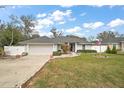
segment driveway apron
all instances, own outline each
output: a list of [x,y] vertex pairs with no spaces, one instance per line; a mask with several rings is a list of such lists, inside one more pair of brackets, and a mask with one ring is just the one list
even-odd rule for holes
[[3,88],[10,88],[19,87],[29,79],[38,71],[43,67],[45,63],[47,63],[50,57],[47,55],[43,56],[27,56],[16,59],[0,59],[0,87]]

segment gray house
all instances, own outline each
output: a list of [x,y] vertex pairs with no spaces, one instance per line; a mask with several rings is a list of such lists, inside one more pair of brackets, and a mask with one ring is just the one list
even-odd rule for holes
[[102,41],[102,45],[109,45],[111,49],[113,46],[116,46],[116,49],[123,51],[124,51],[124,38],[118,37],[117,38],[113,38]]
[[68,36],[64,36],[55,38],[51,38],[44,36],[43,37],[32,39],[26,41],[20,42],[20,44],[25,46],[26,47],[26,51],[31,55],[53,55],[51,54],[55,51],[61,50],[61,44],[67,43],[70,47],[70,51],[73,52],[77,52],[77,50],[96,50],[98,52],[105,52],[107,48],[108,45],[111,49],[114,46],[116,46],[116,48],[121,50],[124,51],[124,38],[118,38],[106,40],[102,41],[101,46],[96,45],[96,43],[94,42],[89,42],[84,38],[74,37]]
[[87,42],[85,38],[72,37],[68,36],[65,37],[65,36],[55,38],[51,38],[44,36],[43,37],[32,39],[21,42],[20,43],[20,44],[25,46],[26,47],[26,51],[31,55],[52,55],[53,51],[61,50],[61,44],[68,43],[70,47],[70,51],[73,52],[77,52],[77,50],[81,50],[85,49],[86,44],[88,44],[88,40]]

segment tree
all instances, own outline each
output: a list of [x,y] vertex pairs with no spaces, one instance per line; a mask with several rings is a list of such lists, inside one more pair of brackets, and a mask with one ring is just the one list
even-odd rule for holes
[[39,38],[41,36],[38,34],[34,34],[33,33],[32,38]]
[[[17,28],[9,24],[8,24],[4,31],[1,31],[0,34],[1,39],[0,40],[0,45],[1,47],[5,46],[9,46],[10,44],[13,45],[17,45],[20,40],[22,40],[22,36],[21,32],[19,32]],[[12,39],[12,31],[14,33],[13,36],[13,42]]]
[[117,54],[116,46],[114,44],[111,52],[113,54]]
[[18,28],[25,36],[25,38],[26,36],[28,40],[31,36],[32,34],[32,33],[34,30],[36,23],[35,18],[33,16],[29,15],[26,16],[24,15],[20,17],[19,17],[12,15],[10,16],[11,22],[12,24],[18,27]]
[[116,38],[118,34],[117,33],[117,32],[108,31],[104,31],[104,32],[98,34],[97,37],[98,39],[107,40],[111,39]]
[[2,33],[5,29],[6,25],[4,22],[3,23],[1,19],[0,22],[0,48],[2,45],[2,40],[3,36]]
[[111,53],[111,50],[109,46],[107,46],[106,54],[107,53]]
[[54,38],[62,36],[62,31],[58,32],[60,31],[57,31],[57,30],[54,26],[50,31],[53,35]]
[[89,41],[91,42],[95,40],[95,37],[93,36],[89,36],[88,38],[88,42]]
[[0,21],[0,31],[4,31],[4,30],[6,26],[5,21],[4,23],[1,19]]
[[[19,17],[12,15],[8,17],[11,19],[10,22],[5,23],[4,21],[0,20],[0,46],[2,46],[2,47],[6,45],[8,46],[9,45],[15,45],[21,40],[26,40],[31,38],[31,35],[34,30],[35,24],[35,18],[32,17],[34,16],[24,16],[24,15],[20,17]],[[35,37],[39,37],[38,35],[36,36],[37,35],[33,36],[33,38]]]
[[14,26],[19,27],[21,26],[19,25],[22,25],[21,21],[19,17],[14,15],[10,15],[9,17],[11,21],[10,23]]
[[124,38],[124,34],[120,34],[119,37]]
[[22,22],[22,28],[24,32],[24,36],[25,34],[29,39],[31,35],[31,34],[33,31],[35,26],[35,22],[33,16],[21,16],[20,18]]

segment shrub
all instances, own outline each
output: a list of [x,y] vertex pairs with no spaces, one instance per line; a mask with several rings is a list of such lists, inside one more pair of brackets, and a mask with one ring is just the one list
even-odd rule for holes
[[113,46],[112,50],[111,51],[112,54],[117,54],[116,46]]
[[61,51],[55,51],[54,53],[53,51],[53,56],[60,56],[62,54]]
[[111,50],[109,46],[107,46],[106,54],[107,53],[111,53]]
[[4,55],[4,51],[3,48],[0,47],[0,56],[3,56]]
[[77,50],[77,53],[97,53],[97,51],[95,50]]
[[62,44],[61,47],[64,53],[68,53],[70,49],[70,46],[66,43],[64,44]]
[[116,46],[113,46],[112,51],[108,45],[106,52],[106,53],[113,54],[117,54]]

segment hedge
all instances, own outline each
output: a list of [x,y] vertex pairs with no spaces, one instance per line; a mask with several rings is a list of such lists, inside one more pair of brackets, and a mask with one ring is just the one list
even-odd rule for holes
[[97,53],[97,51],[95,50],[77,50],[77,53]]
[[0,56],[3,56],[4,55],[4,51],[2,47],[0,47]]
[[106,53],[113,54],[117,54],[117,51],[116,46],[113,46],[112,51],[109,47],[108,45],[106,52]]
[[53,56],[60,56],[62,53],[59,51],[55,51],[54,53],[53,51]]

